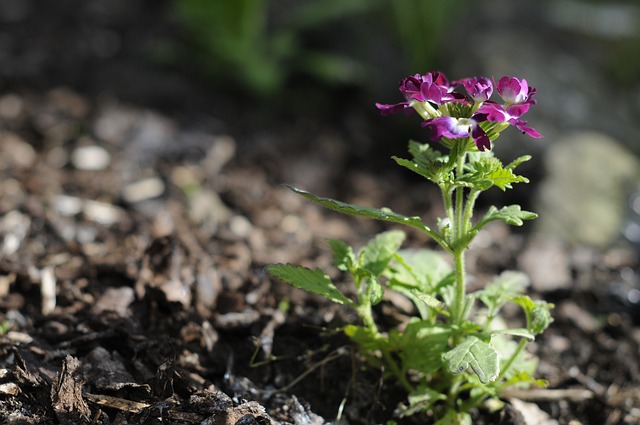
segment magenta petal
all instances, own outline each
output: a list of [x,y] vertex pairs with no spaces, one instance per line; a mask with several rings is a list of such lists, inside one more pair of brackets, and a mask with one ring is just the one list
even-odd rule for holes
[[511,118],[508,113],[504,110],[502,106],[493,102],[485,102],[479,109],[476,114],[479,115],[486,116],[486,121],[495,122],[504,122]]
[[508,122],[513,125],[521,131],[522,131],[522,133],[534,138],[543,138],[543,136],[533,128],[526,126],[527,122],[527,121],[513,119]]
[[476,126],[472,132],[473,139],[476,146],[480,151],[491,150],[491,143],[489,138],[484,131],[480,126]]
[[527,103],[522,103],[524,104],[518,104],[509,106],[506,110],[509,115],[514,118],[518,118],[525,114],[529,109],[531,104]]
[[[403,102],[396,104],[384,104],[376,103],[375,105],[380,111],[382,116],[385,116],[399,113],[409,107],[410,102]],[[410,111],[414,111],[411,108]]]
[[443,137],[454,139],[469,137],[471,130],[469,124],[460,124],[458,119],[448,116],[442,116],[435,118],[423,121],[422,126],[426,128],[430,140],[434,141],[438,141]]

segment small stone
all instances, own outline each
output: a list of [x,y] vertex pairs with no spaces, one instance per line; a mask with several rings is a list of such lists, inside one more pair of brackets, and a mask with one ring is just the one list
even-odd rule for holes
[[121,219],[124,214],[121,208],[108,203],[90,200],[83,200],[83,212],[87,219],[103,225],[111,225],[116,223],[121,220]]
[[111,311],[115,312],[122,317],[128,317],[131,313],[128,306],[134,301],[135,297],[134,290],[130,287],[111,287],[106,290],[96,301],[91,310],[93,314],[99,314],[107,311]]
[[4,163],[5,159],[12,165],[19,168],[29,168],[35,163],[37,154],[34,148],[17,134],[10,132],[2,132],[0,135],[0,157]]
[[95,171],[105,170],[111,162],[111,157],[107,150],[97,145],[80,146],[74,150],[71,155],[71,162],[75,168],[82,170]]
[[125,201],[129,203],[136,203],[161,196],[165,190],[165,186],[162,180],[157,177],[152,177],[144,179],[129,184],[122,189],[122,196]]

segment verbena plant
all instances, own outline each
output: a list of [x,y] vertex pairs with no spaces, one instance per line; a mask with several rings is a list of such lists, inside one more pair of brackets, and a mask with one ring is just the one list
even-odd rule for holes
[[[403,216],[385,208],[379,209],[353,205],[315,195],[288,185],[296,193],[331,210],[406,225],[427,234],[447,253],[453,257],[453,265],[438,252],[429,250],[400,250],[405,234],[397,229],[379,234],[358,252],[340,240],[329,240],[335,266],[350,275],[355,290],[350,297],[341,292],[324,272],[290,264],[268,265],[268,272],[296,287],[321,295],[334,302],[353,307],[363,323],[345,325],[343,331],[360,347],[363,354],[371,363],[383,365],[406,390],[408,396],[404,411],[406,415],[421,411],[433,416],[438,425],[471,423],[470,411],[491,399],[498,400],[502,391],[511,386],[545,385],[533,377],[537,361],[524,347],[551,324],[551,304],[531,298],[524,294],[528,281],[522,273],[505,271],[482,289],[472,293],[466,292],[465,253],[475,236],[490,222],[499,220],[518,227],[538,215],[513,205],[500,208],[490,207],[482,217],[474,217],[474,206],[481,193],[495,186],[503,190],[510,189],[514,183],[527,183],[528,179],[515,173],[516,167],[531,157],[523,156],[506,165],[494,156],[491,146],[502,132],[512,126],[534,138],[543,137],[520,118],[536,103],[533,97],[536,91],[523,79],[504,77],[496,82],[484,77],[474,77],[451,82],[440,71],[406,77],[399,85],[405,101],[395,105],[376,104],[383,115],[418,112],[430,143],[409,142],[410,159],[394,157],[395,162],[436,184],[441,190],[446,216],[439,219],[436,227],[430,227],[418,217]],[[386,290],[398,291],[414,302],[416,314],[403,329],[381,330],[376,323],[373,307],[381,301]],[[525,326],[521,328],[508,328],[500,313],[505,303],[515,303],[523,309]],[[495,88],[502,102],[489,101]],[[433,142],[441,143],[446,154],[431,147]]]

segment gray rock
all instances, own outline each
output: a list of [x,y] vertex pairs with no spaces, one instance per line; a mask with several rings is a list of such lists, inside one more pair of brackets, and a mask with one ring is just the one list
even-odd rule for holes
[[538,232],[574,244],[603,248],[610,246],[620,236],[626,210],[626,200],[635,187],[640,176],[639,160],[616,141],[604,134],[593,132],[576,133],[559,140],[548,149],[545,160],[548,175],[541,184],[537,197],[537,206],[533,209],[541,215],[536,224]]

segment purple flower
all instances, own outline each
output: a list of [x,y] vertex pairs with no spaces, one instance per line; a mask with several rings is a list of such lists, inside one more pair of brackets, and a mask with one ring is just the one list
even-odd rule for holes
[[490,79],[483,77],[472,77],[456,81],[454,84],[462,84],[467,92],[476,103],[481,103],[489,99],[493,92],[493,86]]
[[443,116],[423,121],[422,126],[426,128],[430,140],[435,141],[439,141],[444,137],[450,139],[456,139],[472,137],[475,145],[481,151],[491,148],[490,140],[484,131],[479,125],[479,122],[473,118],[456,118],[448,116]]
[[396,104],[384,104],[376,103],[376,107],[380,110],[383,116],[398,113],[406,109],[408,113],[416,102],[430,102],[437,105],[455,101],[461,102],[465,101],[464,96],[453,92],[454,86],[450,85],[449,81],[443,73],[435,71],[427,73],[423,75],[417,74],[407,77],[400,82],[399,89],[407,101]]
[[[527,80],[504,76],[497,82],[485,77],[472,77],[450,82],[442,72],[430,72],[423,75],[417,74],[407,77],[400,82],[399,89],[406,101],[395,104],[375,104],[383,116],[401,112],[410,113],[417,112],[424,120],[422,125],[426,130],[431,141],[439,141],[444,138],[449,139],[472,138],[477,148],[481,151],[492,148],[490,140],[484,129],[495,137],[510,125],[516,127],[525,134],[535,138],[543,137],[534,129],[527,126],[527,122],[520,119],[536,101],[532,97],[537,91],[528,85]],[[499,104],[489,100],[495,88],[505,104]],[[464,86],[468,96],[453,91],[455,87]],[[484,122],[501,124],[480,125]]]
[[513,77],[503,76],[496,84],[498,93],[505,103],[505,107],[509,107],[512,105],[529,105],[537,103],[532,97],[536,92],[535,88],[530,87],[525,79],[519,80]]
[[[491,102],[485,102],[480,108],[474,116],[480,121],[499,122],[507,123],[514,126],[524,133],[534,138],[542,138],[543,136],[534,129],[530,127],[526,126],[527,122],[519,119],[522,114],[521,109],[514,107],[509,107],[506,109],[501,105]],[[514,116],[509,112],[517,112]]]

